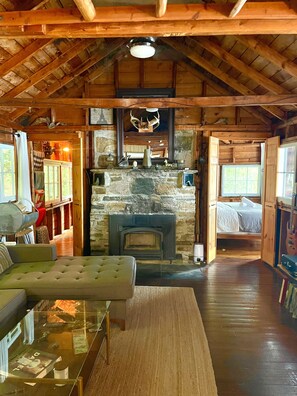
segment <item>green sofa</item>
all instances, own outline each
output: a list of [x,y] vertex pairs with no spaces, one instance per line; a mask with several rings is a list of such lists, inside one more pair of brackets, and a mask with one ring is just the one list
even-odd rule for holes
[[7,245],[7,251],[12,261],[7,264],[0,253],[0,266],[4,262],[0,276],[0,292],[6,290],[25,290],[27,301],[37,301],[43,299],[70,299],[93,300],[111,300],[111,318],[119,324],[121,328],[125,329],[126,311],[126,301],[133,297],[136,273],[136,263],[134,257],[126,256],[95,256],[57,257],[55,245],[41,244],[32,245],[28,244]]

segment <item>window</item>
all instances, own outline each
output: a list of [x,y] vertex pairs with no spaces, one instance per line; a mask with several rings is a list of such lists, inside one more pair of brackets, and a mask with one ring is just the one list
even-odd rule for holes
[[296,181],[297,152],[297,143],[293,143],[286,145],[282,146],[279,148],[277,176],[277,195],[278,199],[283,201],[286,203],[291,203],[293,191],[294,184]]
[[70,163],[63,163],[61,166],[62,195],[62,200],[64,200],[72,197],[72,164]]
[[72,198],[72,164],[68,162],[44,160],[44,175],[45,197],[45,204],[54,203],[52,204],[58,203],[66,199]]
[[261,169],[260,165],[222,165],[222,175],[221,192],[222,196],[260,196],[261,182]]
[[16,199],[16,194],[15,171],[15,167],[14,146],[12,145],[4,144],[0,144],[0,184],[1,188],[0,189],[0,202],[7,202]]

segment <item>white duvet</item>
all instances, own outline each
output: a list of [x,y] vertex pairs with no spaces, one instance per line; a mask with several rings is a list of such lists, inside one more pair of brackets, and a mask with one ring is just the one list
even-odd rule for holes
[[241,232],[261,233],[262,223],[262,204],[253,203],[253,206],[247,204],[243,202],[218,202],[217,209],[217,232]]

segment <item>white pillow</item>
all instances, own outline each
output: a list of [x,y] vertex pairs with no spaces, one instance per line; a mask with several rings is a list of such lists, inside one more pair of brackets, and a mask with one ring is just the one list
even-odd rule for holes
[[250,207],[254,207],[256,206],[254,202],[253,202],[247,198],[246,197],[242,197],[241,201],[244,205],[245,204]]
[[0,243],[0,273],[7,269],[12,265],[13,265],[13,262],[11,258],[8,250],[4,243]]

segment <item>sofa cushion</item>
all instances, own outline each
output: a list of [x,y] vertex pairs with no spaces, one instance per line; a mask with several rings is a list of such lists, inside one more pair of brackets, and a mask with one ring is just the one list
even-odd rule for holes
[[7,321],[9,317],[15,316],[20,308],[25,306],[27,301],[26,296],[25,290],[19,289],[12,289],[10,290],[0,290],[0,320],[1,326],[3,326],[3,322]]
[[17,263],[0,275],[0,289],[25,288],[28,300],[50,299],[55,298],[105,300],[124,300],[133,296],[136,272],[136,263],[134,257],[126,256],[79,256],[75,257],[62,257],[55,261],[47,261],[27,263]]
[[1,243],[0,244],[0,273],[1,273],[12,265],[13,265],[13,262],[11,258],[8,250],[5,244]]

